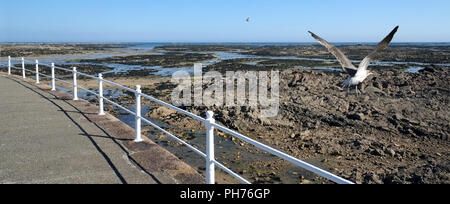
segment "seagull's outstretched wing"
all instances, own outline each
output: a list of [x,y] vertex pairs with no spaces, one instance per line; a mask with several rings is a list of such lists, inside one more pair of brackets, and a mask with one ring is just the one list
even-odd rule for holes
[[355,70],[356,72],[357,69],[352,63],[345,55],[343,52],[333,45],[323,39],[310,31],[308,31],[312,36],[314,38],[321,44],[327,48],[329,52],[331,52],[337,59],[341,65],[344,71],[349,72],[355,72],[352,70]]
[[371,61],[378,53],[386,49],[393,38],[399,27],[400,26],[398,26],[394,28],[394,30],[377,45],[376,50],[371,53],[366,57],[362,60],[359,66],[358,70],[363,69],[361,70],[367,69]]

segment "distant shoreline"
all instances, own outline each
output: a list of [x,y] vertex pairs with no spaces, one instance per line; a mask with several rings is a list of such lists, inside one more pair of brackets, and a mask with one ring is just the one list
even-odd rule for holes
[[[0,44],[16,44],[20,45],[33,44],[48,44],[52,45],[65,44],[80,44],[93,45],[97,44],[106,45],[110,44],[113,45],[121,45],[132,44],[136,45],[151,44],[178,45],[176,46],[185,45],[263,45],[284,46],[288,45],[297,46],[305,46],[318,45],[318,42],[309,42],[0,42]],[[389,45],[392,46],[445,46],[450,46],[450,42],[393,42]],[[330,42],[338,46],[342,46],[349,45],[347,46],[357,45],[361,45],[368,46],[377,45],[379,42]]]

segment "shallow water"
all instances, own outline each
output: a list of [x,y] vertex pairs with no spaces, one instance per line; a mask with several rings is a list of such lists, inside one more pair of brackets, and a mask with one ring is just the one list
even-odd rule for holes
[[[106,66],[112,68],[112,71],[105,72],[102,74],[111,73],[122,73],[131,70],[142,70],[146,69],[157,70],[151,75],[162,76],[169,76],[178,71],[184,71],[193,75],[193,69],[190,67],[183,67],[169,68],[158,66],[150,66],[132,65],[105,63],[83,63],[77,62],[77,60],[84,59],[99,59],[117,56],[122,56],[132,54],[154,51],[155,47],[167,45],[192,45],[188,43],[180,43],[176,44],[170,43],[135,43],[126,48],[112,51],[107,54],[80,54],[57,56],[40,59],[39,62],[49,65],[53,62],[56,64],[88,64]],[[202,63],[205,67],[225,60],[242,59],[256,59],[279,60],[301,60],[325,62],[338,62],[334,59],[310,58],[290,56],[263,56],[249,55],[233,52],[197,52],[187,51],[186,53],[212,54],[216,56],[216,58]],[[439,66],[450,67],[450,63],[444,64],[413,62],[372,61],[371,66],[387,66],[406,65],[411,66],[404,71],[412,73],[416,73],[417,67],[424,67],[434,64]],[[285,45],[308,46],[312,45],[314,43],[242,43],[244,44],[225,43],[211,44],[214,45],[256,45],[260,46],[273,45],[277,45],[281,46]],[[446,43],[398,43],[393,46],[447,46]],[[305,67],[297,66],[300,68],[327,71],[337,71],[337,69],[332,67]],[[360,43],[341,43],[338,45],[355,45]],[[8,61],[4,60],[0,61],[0,65],[6,66]],[[246,64],[258,66],[258,62],[249,62]],[[13,60],[12,64],[20,63],[20,60]],[[359,59],[351,61],[356,64],[360,63]],[[193,45],[209,45],[206,43],[197,43]],[[370,43],[366,43],[367,45],[371,45]],[[31,61],[28,63],[35,63]]]
[[425,68],[426,67],[416,66],[412,66],[408,68],[405,70],[405,72],[410,73],[417,73]]

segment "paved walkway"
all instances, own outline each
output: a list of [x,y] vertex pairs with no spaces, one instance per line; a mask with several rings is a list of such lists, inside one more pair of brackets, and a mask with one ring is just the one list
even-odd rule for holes
[[[69,99],[57,97],[50,92],[40,89],[31,83],[25,82],[20,79],[0,76],[0,183],[148,183],[152,184],[161,183],[179,183],[168,174],[157,169],[151,172],[139,165],[131,154],[135,153],[125,147],[126,142],[133,146],[129,139],[119,138],[114,137],[106,130],[90,120],[87,114],[96,115],[95,113],[86,113],[78,108],[83,102],[74,102]],[[149,145],[141,145],[141,148]],[[150,162],[149,166],[154,166]]]

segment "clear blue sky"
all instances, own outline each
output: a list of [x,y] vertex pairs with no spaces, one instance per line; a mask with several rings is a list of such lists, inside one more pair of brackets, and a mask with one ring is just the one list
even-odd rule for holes
[[[450,1],[444,0],[284,0],[146,0],[0,0],[0,42],[169,42],[309,42],[313,41],[306,31],[310,30],[333,42],[373,42],[381,40],[395,25],[400,25],[400,30],[393,42],[450,42]],[[247,17],[252,18],[250,23],[244,22]]]

